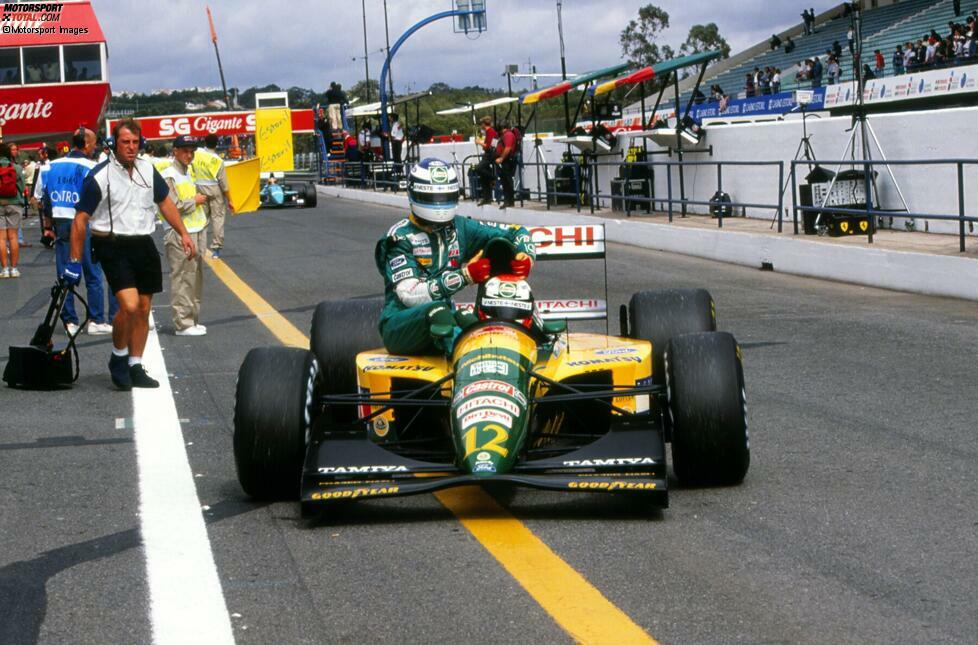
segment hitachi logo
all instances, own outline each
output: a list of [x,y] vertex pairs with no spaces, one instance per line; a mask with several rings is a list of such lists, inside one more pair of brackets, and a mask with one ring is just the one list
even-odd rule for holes
[[383,473],[406,472],[409,470],[404,466],[382,465],[373,465],[369,466],[357,466],[335,467],[322,467],[317,470],[321,474],[372,474]]
[[564,461],[562,465],[572,467],[614,466],[651,465],[656,463],[654,459],[647,457],[642,458],[618,458],[596,459]]

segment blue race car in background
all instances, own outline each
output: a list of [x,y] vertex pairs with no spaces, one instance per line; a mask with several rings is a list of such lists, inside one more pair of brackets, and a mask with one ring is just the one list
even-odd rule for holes
[[260,203],[261,207],[273,208],[278,207],[315,207],[317,203],[316,187],[314,183],[303,179],[272,175],[267,178],[260,189]]

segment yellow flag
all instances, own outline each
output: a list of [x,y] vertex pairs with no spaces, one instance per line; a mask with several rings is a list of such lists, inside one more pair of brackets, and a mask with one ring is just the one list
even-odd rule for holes
[[256,111],[256,152],[261,162],[261,172],[294,171],[292,130],[290,109],[286,108],[261,108]]
[[230,197],[234,207],[233,214],[238,214],[257,211],[260,204],[260,161],[257,157],[249,160],[234,163],[228,162],[225,166],[229,188]]

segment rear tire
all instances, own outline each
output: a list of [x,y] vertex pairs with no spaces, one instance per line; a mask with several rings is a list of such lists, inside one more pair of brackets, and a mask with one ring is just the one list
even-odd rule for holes
[[317,382],[319,373],[317,360],[310,351],[295,348],[263,347],[250,350],[239,370],[235,396],[233,449],[239,482],[246,493],[254,498],[272,500],[298,499],[303,461],[312,425]]
[[[377,298],[357,300],[323,301],[317,307],[313,315],[310,346],[319,363],[322,377],[322,391],[326,394],[352,394],[357,392],[356,357],[360,352],[383,347],[383,341],[377,328],[383,301]],[[344,406],[332,410],[336,421],[352,421],[356,415],[356,406]]]
[[733,485],[742,482],[749,467],[749,443],[745,388],[740,348],[732,335],[726,332],[709,332],[678,336],[671,339],[665,357],[667,383],[668,413],[671,418],[673,469],[680,481],[689,485]]
[[706,289],[672,289],[670,290],[649,290],[633,294],[628,306],[630,337],[650,341],[653,349],[653,384],[665,385],[664,356],[670,338],[682,334],[716,330],[715,306],[712,297]]
[[305,200],[304,207],[317,207],[317,195],[316,184],[310,183],[305,185]]

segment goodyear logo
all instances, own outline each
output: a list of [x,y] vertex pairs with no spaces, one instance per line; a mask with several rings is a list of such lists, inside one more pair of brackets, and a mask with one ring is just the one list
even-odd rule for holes
[[332,492],[317,492],[312,494],[311,499],[317,501],[335,499],[354,499],[362,497],[369,497],[395,494],[399,492],[399,486],[391,486],[387,487],[377,487],[371,488],[365,487]]
[[585,481],[579,482],[573,481],[568,483],[567,487],[570,489],[604,490],[608,491],[623,490],[654,490],[657,486],[655,482],[638,482],[616,481],[603,481],[599,482]]

